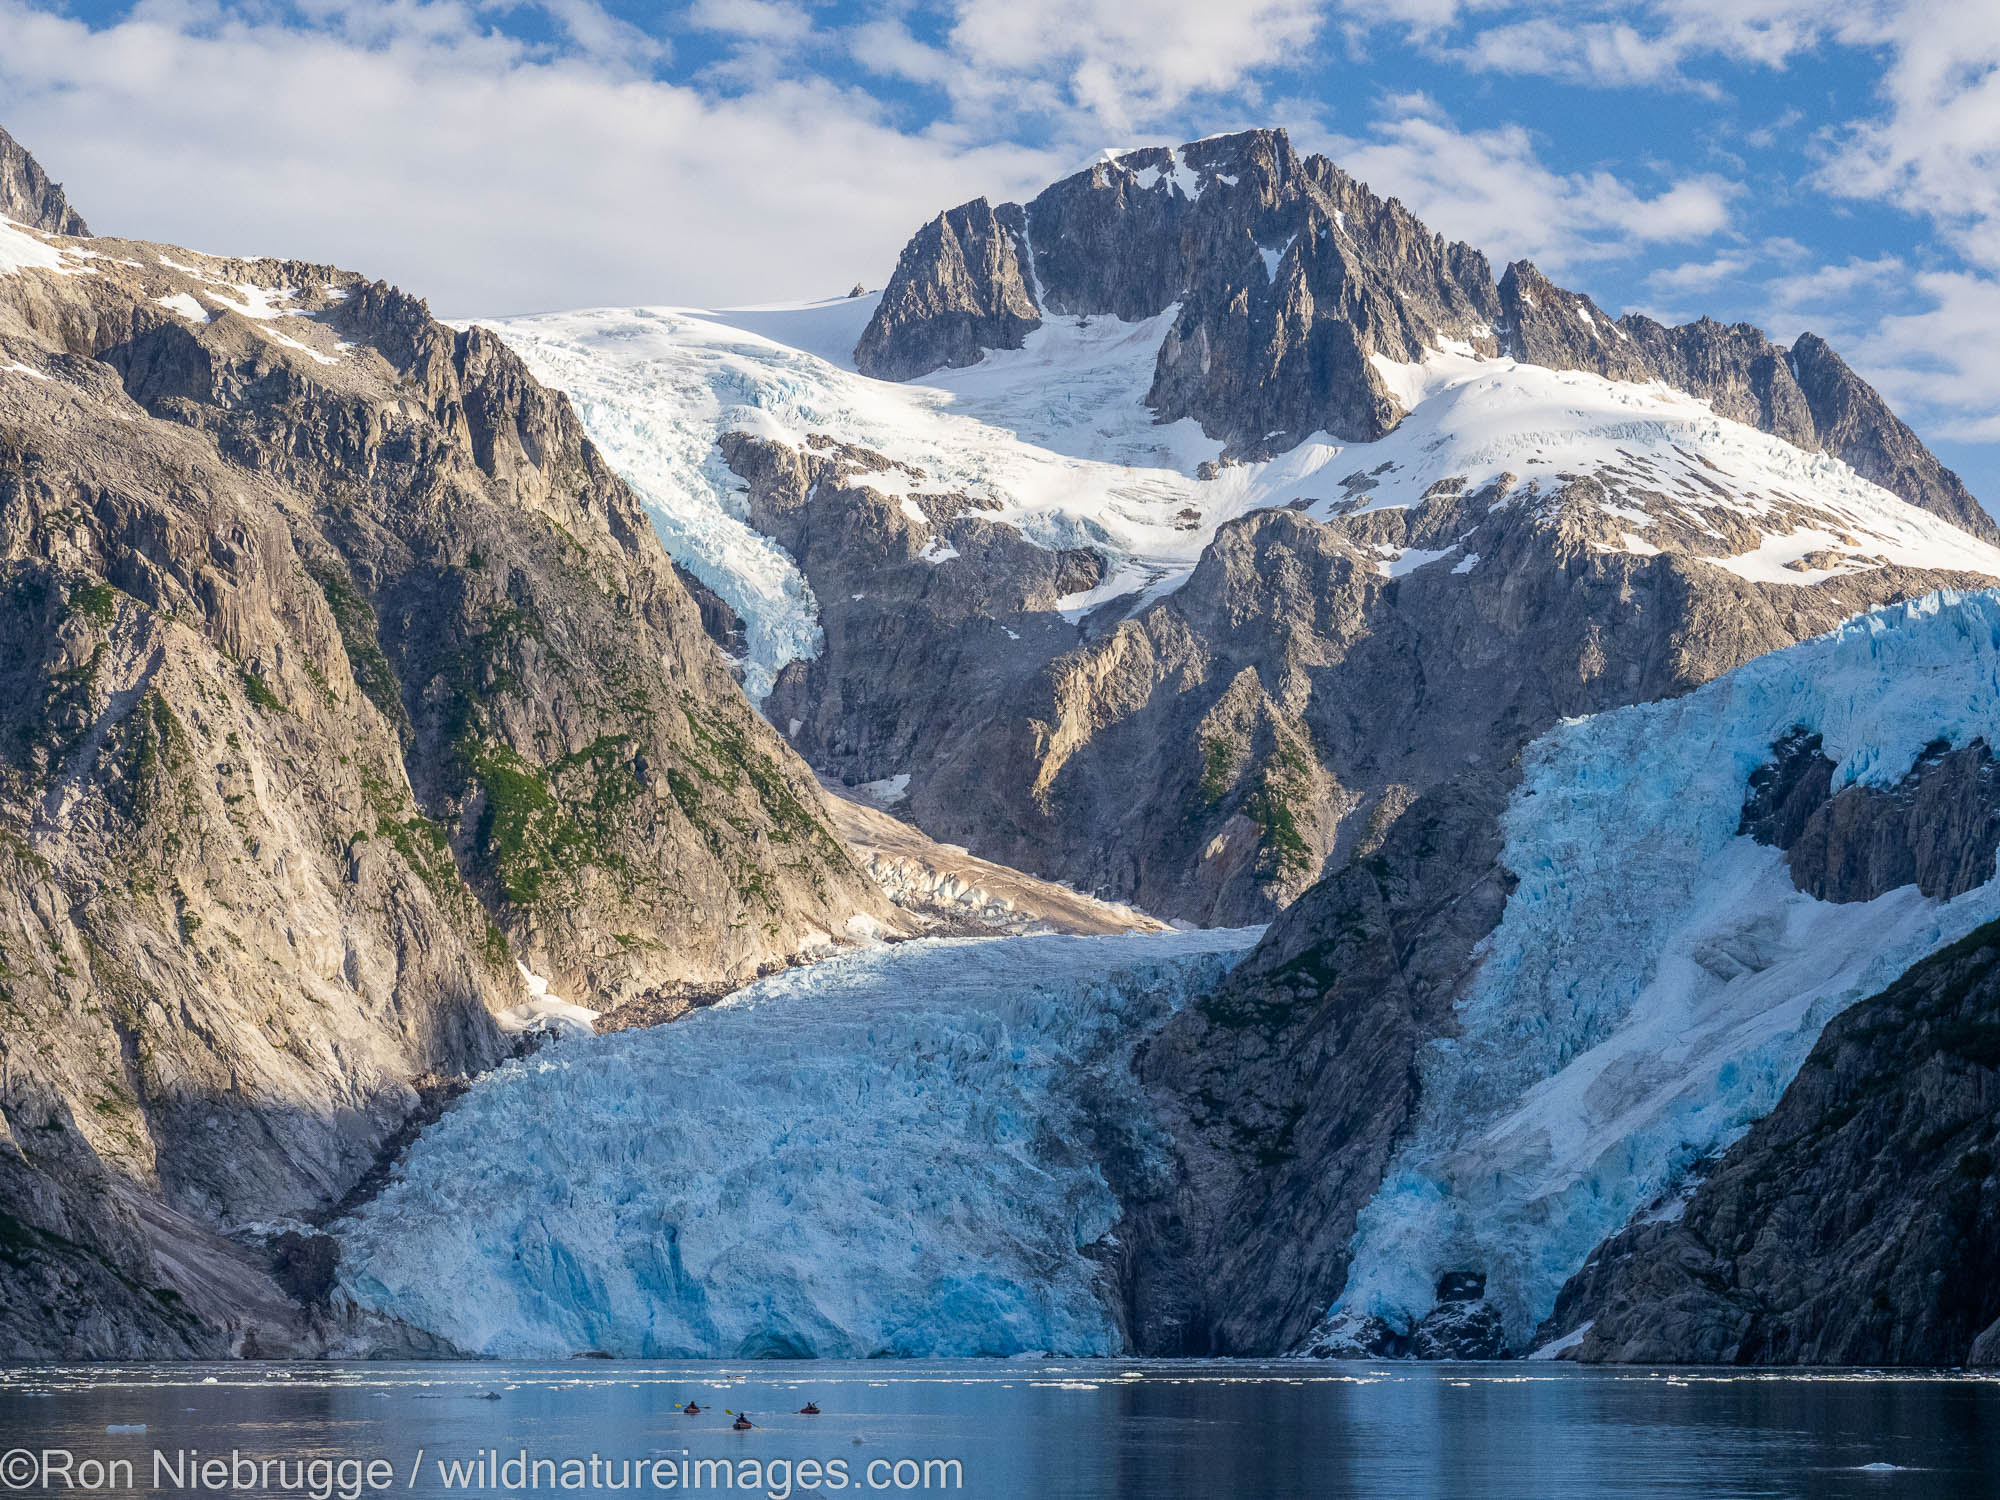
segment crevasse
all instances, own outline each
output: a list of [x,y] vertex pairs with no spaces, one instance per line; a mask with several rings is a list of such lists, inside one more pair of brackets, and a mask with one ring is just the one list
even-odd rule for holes
[[481,1354],[527,1358],[599,1350],[632,1356],[1113,1354],[1122,1343],[1096,1263],[1085,1252],[1110,1232],[1120,1211],[1090,1144],[1097,1124],[1129,1132],[1126,1149],[1147,1152],[1130,1051],[1185,1000],[1212,985],[1258,934],[1248,929],[1144,936],[920,942],[866,951],[772,977],[667,1027],[567,1040],[483,1078],[415,1146],[400,1177],[358,1217],[340,1225],[343,1296]]
[[2000,595],[1942,593],[1861,616],[1826,635],[1756,660],[1684,697],[1566,723],[1533,744],[1504,823],[1506,865],[1520,880],[1457,1012],[1461,1034],[1435,1043],[1423,1066],[1423,1109],[1412,1137],[1359,1222],[1351,1271],[1335,1315],[1377,1317],[1404,1331],[1430,1308],[1442,1272],[1481,1270],[1515,1347],[1520,1348],[1600,1240],[1677,1186],[1695,1161],[1727,1145],[1773,1106],[1827,1021],[1842,1008],[1884,987],[1919,958],[2000,914],[2000,880],[1941,903],[1908,886],[1862,903],[1824,903],[1794,888],[1780,853],[1737,834],[1748,778],[1794,725],[1822,734],[1839,786],[1895,783],[1931,741],[2000,743]]

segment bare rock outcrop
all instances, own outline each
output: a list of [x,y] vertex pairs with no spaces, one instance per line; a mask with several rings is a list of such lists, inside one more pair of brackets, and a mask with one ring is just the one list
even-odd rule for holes
[[1798,732],[1773,746],[1774,760],[1753,774],[1740,831],[1784,850],[1795,885],[1818,899],[1836,902],[1866,901],[1903,886],[1915,885],[1928,897],[1947,901],[1992,880],[2000,844],[2000,771],[1983,739],[1955,748],[1945,742],[1930,746],[1892,787],[1857,784],[1832,791],[1833,764],[1820,750],[1820,736]]
[[997,210],[983,197],[939,215],[907,247],[855,352],[857,368],[883,379],[906,379],[938,368],[976,363],[988,348],[1016,348],[1039,321],[1039,311],[1024,275],[1020,209],[1010,203]]
[[1595,1362],[1950,1366],[2000,1363],[2000,942],[2000,924],[1990,924],[1912,968],[1883,994],[1855,1005],[1831,1021],[1775,1109],[1715,1164],[1679,1212],[1652,1215],[1606,1242],[1565,1286],[1538,1340],[1564,1339],[1563,1358]]
[[35,159],[4,130],[0,128],[0,216],[25,226],[67,236],[86,237],[91,233],[82,217],[70,206],[60,185],[51,181]]

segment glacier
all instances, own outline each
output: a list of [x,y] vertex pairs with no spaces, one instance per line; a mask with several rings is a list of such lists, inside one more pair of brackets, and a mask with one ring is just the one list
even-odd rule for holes
[[1121,1327],[1092,1249],[1114,1230],[1120,1208],[1099,1167],[1096,1143],[1111,1131],[1122,1154],[1165,1166],[1164,1143],[1150,1137],[1130,1061],[1133,1048],[1185,1001],[1213,986],[1260,934],[1256,928],[1116,937],[931,940],[871,948],[772,976],[666,1027],[564,1039],[481,1078],[416,1144],[393,1182],[355,1217],[340,1222],[342,1302],[428,1331],[475,1355],[557,1358],[592,1349],[634,1357],[1102,1355],[1122,1350]]
[[1882,989],[1918,959],[2000,915],[2000,880],[1940,903],[1907,886],[1866,902],[1828,904],[1794,888],[1780,852],[1737,833],[1749,777],[1795,725],[1821,734],[1839,787],[1897,782],[1932,741],[2000,743],[2000,594],[1942,592],[1860,616],[1825,635],[1755,660],[1683,697],[1567,722],[1532,744],[1504,821],[1505,863],[1519,881],[1457,1011],[1459,1034],[1434,1043],[1422,1065],[1423,1104],[1412,1134],[1357,1225],[1350,1274],[1326,1326],[1336,1330],[1373,1317],[1404,1333],[1430,1309],[1440,1274],[1480,1269],[1513,1348],[1521,1349],[1595,1246],[1641,1211],[1670,1214],[1691,1169],[1770,1111],[1830,1017]]
[[[1258,509],[1290,505],[1321,521],[1360,511],[1416,506],[1440,480],[1475,489],[1504,477],[1529,502],[1589,472],[1654,493],[1653,506],[1669,517],[1721,504],[1762,533],[1756,548],[1710,561],[1752,581],[1796,586],[1887,563],[2000,574],[2000,551],[1865,480],[1846,464],[1716,415],[1706,402],[1670,389],[1481,356],[1447,339],[1415,364],[1370,357],[1408,416],[1377,442],[1353,445],[1319,434],[1271,460],[1217,465],[1224,448],[1188,419],[1158,424],[1145,404],[1158,352],[1178,306],[1145,320],[1048,315],[1017,350],[989,350],[978,362],[902,384],[861,377],[850,356],[880,294],[844,298],[736,309],[649,307],[541,314],[489,322],[543,382],[568,393],[587,432],[644,501],[670,554],[728,603],[746,624],[745,690],[760,703],[785,663],[819,654],[819,603],[791,557],[748,524],[745,490],[716,447],[723,433],[746,432],[798,446],[822,432],[923,472],[872,474],[867,482],[892,497],[966,492],[998,506],[990,514],[1041,546],[1096,548],[1109,564],[1101,583],[1060,603],[1069,620],[1117,598],[1135,612],[1180,586],[1222,524]],[[1631,528],[1603,546],[1648,555],[1657,518],[1641,508],[1605,505]],[[1383,570],[1402,573],[1457,555],[1458,548],[1390,556]]]

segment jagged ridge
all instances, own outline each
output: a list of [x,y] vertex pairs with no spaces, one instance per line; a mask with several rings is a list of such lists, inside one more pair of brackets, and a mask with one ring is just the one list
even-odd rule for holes
[[1025,206],[976,200],[942,215],[910,241],[854,354],[863,372],[898,380],[977,361],[985,348],[1015,348],[1046,313],[1141,319],[1180,309],[1158,352],[1148,403],[1163,422],[1190,416],[1244,458],[1286,451],[1318,432],[1368,442],[1393,429],[1405,409],[1373,357],[1412,363],[1447,341],[1557,369],[1582,369],[1620,380],[1657,380],[1711,402],[1717,411],[1813,452],[1829,452],[1893,493],[1987,540],[2000,541],[2000,529],[1875,393],[1817,335],[1804,334],[1789,351],[1750,326],[1699,322],[1670,329],[1635,313],[1614,322],[1585,297],[1556,287],[1528,262],[1510,264],[1496,284],[1481,252],[1432,233],[1394,198],[1383,200],[1322,156],[1298,156],[1283,130],[1262,130],[1110,156],[1051,186]]

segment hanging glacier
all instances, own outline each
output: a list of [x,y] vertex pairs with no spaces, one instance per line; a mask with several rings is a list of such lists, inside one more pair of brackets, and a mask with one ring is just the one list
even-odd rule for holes
[[1835,786],[1893,786],[1933,743],[2000,745],[2000,595],[1942,592],[1857,617],[1828,634],[1757,659],[1685,696],[1568,722],[1533,743],[1504,823],[1504,863],[1519,881],[1457,1010],[1458,1035],[1435,1041],[1422,1066],[1423,1104],[1416,1127],[1358,1224],[1346,1286],[1313,1343],[1338,1350],[1375,1320],[1405,1334],[1432,1307],[1441,1275],[1477,1271],[1515,1349],[1521,1349],[1595,1247],[1640,1211],[1670,1212],[1690,1167],[1727,1146],[1774,1106],[1828,1019],[1886,986],[1918,959],[2000,915],[2000,880],[1939,902],[1909,884],[1866,901],[1828,903],[1795,888],[1783,853],[1739,833],[1749,777],[1795,727],[1822,735]]

